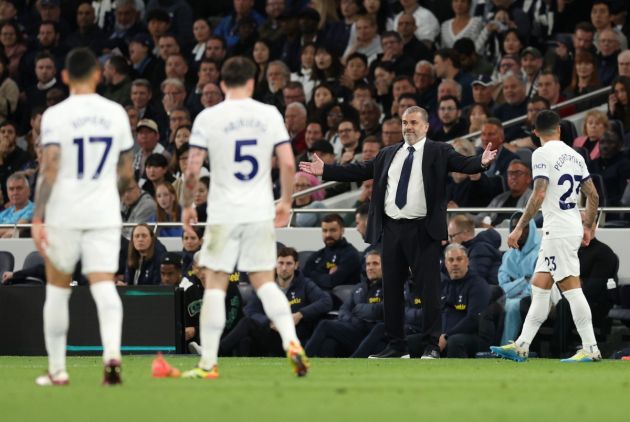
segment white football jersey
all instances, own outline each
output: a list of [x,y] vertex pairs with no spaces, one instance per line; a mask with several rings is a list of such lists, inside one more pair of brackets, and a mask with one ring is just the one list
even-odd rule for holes
[[248,98],[236,100],[228,99],[211,108],[203,110],[195,119],[190,140],[190,145],[208,150],[210,165],[210,187],[208,200],[207,221],[212,224],[233,223],[246,223],[274,219],[275,213],[273,198],[271,172],[271,161],[275,146],[290,140],[282,116],[276,108]]
[[117,186],[117,167],[120,153],[133,148],[134,143],[127,114],[121,106],[96,94],[72,95],[61,103],[47,109],[43,115],[41,126],[43,146],[55,144],[61,146],[61,155],[59,171],[45,211],[46,223],[54,226],[85,229],[92,228],[121,226],[120,198]]
[[535,150],[532,156],[532,167],[534,179],[541,178],[546,178],[549,182],[542,206],[542,211],[544,220],[543,229],[543,237],[550,238],[557,238],[575,236],[582,236],[583,232],[580,214],[577,205],[581,184],[590,177],[586,164],[582,156],[561,141],[552,141],[544,144],[544,146]]

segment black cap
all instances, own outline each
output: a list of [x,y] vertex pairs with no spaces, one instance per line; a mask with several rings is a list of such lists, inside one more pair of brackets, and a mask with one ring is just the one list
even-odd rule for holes
[[164,9],[158,8],[154,8],[156,9],[152,9],[147,13],[146,17],[146,21],[147,23],[151,21],[152,20],[157,20],[163,22],[170,23],[171,21],[171,17],[168,12]]
[[147,157],[145,161],[145,167],[164,167],[162,168],[168,167],[168,162],[167,158],[163,155],[159,153],[153,153]]
[[473,80],[472,85],[481,85],[485,87],[487,87],[493,85],[492,80],[489,76],[485,75],[479,75]]
[[520,53],[520,57],[522,58],[526,55],[530,54],[536,58],[542,58],[542,53],[536,48],[531,46],[526,48]]
[[180,254],[173,252],[168,252],[163,258],[161,262],[161,265],[174,265],[181,268],[182,264],[182,258]]
[[148,34],[144,33],[137,33],[130,41],[130,42],[134,42],[142,45],[150,49],[152,49],[153,43],[151,38]]
[[334,149],[332,145],[327,141],[323,140],[318,140],[320,141],[315,141],[309,150],[311,152],[320,152],[325,153],[334,154]]

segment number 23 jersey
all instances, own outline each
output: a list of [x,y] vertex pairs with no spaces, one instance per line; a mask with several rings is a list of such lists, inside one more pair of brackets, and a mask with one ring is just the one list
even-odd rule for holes
[[200,113],[194,121],[189,145],[208,150],[210,165],[210,187],[208,201],[207,222],[213,224],[237,224],[273,220],[275,213],[273,198],[271,174],[271,162],[275,146],[290,141],[282,116],[274,106],[268,105],[249,99],[228,99]]
[[545,198],[542,204],[542,211],[544,220],[543,229],[543,238],[558,238],[584,235],[580,214],[577,206],[581,185],[585,181],[590,177],[588,170],[583,157],[562,141],[549,141],[533,152],[532,159],[533,179],[546,178],[549,182],[546,192]]
[[96,94],[72,95],[62,102],[46,110],[42,117],[41,129],[43,147],[50,145],[59,145],[61,152],[58,175],[53,187],[45,216],[47,224],[54,226],[85,229],[91,228],[114,227],[121,225],[120,198],[117,186],[117,167],[120,153],[133,148],[133,139],[127,114],[121,106]]

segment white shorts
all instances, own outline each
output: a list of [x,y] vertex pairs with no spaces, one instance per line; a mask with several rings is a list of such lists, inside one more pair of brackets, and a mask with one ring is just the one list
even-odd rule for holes
[[580,273],[580,265],[578,255],[578,250],[581,244],[582,237],[578,236],[573,237],[542,239],[541,245],[535,268],[535,272],[543,272],[550,273],[554,281],[558,282],[569,276],[574,276],[579,277]]
[[121,227],[115,227],[92,229],[80,229],[53,227],[47,227],[48,239],[47,256],[57,270],[68,274],[72,274],[79,259],[81,260],[83,274],[101,272],[114,274],[118,271],[121,236]]
[[276,239],[273,221],[238,224],[208,224],[205,232],[203,245],[200,252],[199,266],[215,271],[231,273],[236,269],[248,272],[267,271],[274,270],[276,263]]

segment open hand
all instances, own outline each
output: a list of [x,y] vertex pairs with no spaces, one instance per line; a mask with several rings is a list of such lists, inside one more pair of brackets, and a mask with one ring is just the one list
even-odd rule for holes
[[483,153],[481,161],[481,164],[487,167],[488,166],[496,159],[497,154],[497,150],[492,150],[492,143],[488,143]]
[[300,162],[299,167],[300,171],[303,171],[307,173],[312,174],[316,176],[322,176],[324,167],[324,162],[316,155],[318,154],[313,154],[312,162]]

